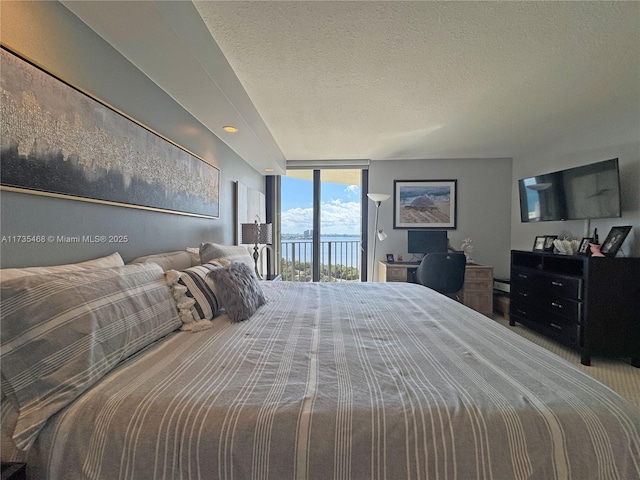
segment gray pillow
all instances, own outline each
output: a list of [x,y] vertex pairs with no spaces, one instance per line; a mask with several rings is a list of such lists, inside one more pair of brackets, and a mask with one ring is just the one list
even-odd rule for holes
[[77,398],[123,360],[180,327],[181,323],[176,306],[160,266],[154,263],[26,276],[3,282],[0,288],[2,307],[0,314],[0,362],[3,392],[17,407],[18,413],[12,437],[17,447],[27,451],[49,418]]
[[187,251],[174,251],[160,254],[154,254],[141,257],[135,259],[130,262],[131,264],[152,262],[160,265],[165,272],[169,270],[183,270],[191,267],[199,263],[199,256],[194,264],[194,255]]
[[243,263],[232,262],[228,266],[213,270],[206,275],[205,281],[216,295],[219,301],[224,307],[227,314],[231,321],[238,322],[250,318],[266,300],[259,282],[252,268]]
[[230,262],[238,262],[243,263],[252,268],[255,268],[255,263],[245,246],[235,245],[224,245],[212,243],[202,243],[199,248],[200,259],[202,264],[207,263],[213,260],[218,260],[222,259],[227,260]]

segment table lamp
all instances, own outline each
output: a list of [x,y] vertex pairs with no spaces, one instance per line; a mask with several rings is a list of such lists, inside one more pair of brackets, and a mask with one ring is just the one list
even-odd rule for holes
[[262,280],[262,276],[259,273],[258,269],[259,251],[258,244],[267,245],[271,245],[273,240],[273,227],[271,223],[258,223],[258,219],[251,223],[245,223],[241,224],[241,233],[240,244],[254,244],[254,249],[253,256],[255,267],[255,272],[258,278]]

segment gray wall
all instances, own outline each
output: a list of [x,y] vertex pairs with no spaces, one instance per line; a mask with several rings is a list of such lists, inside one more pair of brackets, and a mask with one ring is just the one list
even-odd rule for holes
[[[128,235],[127,244],[13,244],[5,242],[0,245],[0,265],[4,267],[72,262],[118,251],[128,260],[143,254],[184,248],[208,240],[226,243],[235,243],[234,210],[234,181],[239,180],[249,187],[264,191],[264,178],[198,122],[117,52],[57,2],[2,2],[1,29],[4,44],[76,86],[82,88],[221,168],[221,215],[218,221],[8,192],[0,192],[0,234],[5,235]],[[475,245],[474,260],[494,266],[496,276],[508,276],[509,248],[530,250],[536,235],[553,234],[582,238],[587,226],[581,221],[520,224],[516,183],[518,178],[616,157],[620,158],[623,196],[623,218],[590,222],[590,230],[597,226],[602,240],[612,225],[634,225],[634,230],[621,250],[623,254],[640,256],[640,119],[635,108],[626,115],[605,115],[600,119],[590,119],[580,126],[571,125],[550,144],[541,145],[515,157],[513,161],[502,159],[480,159],[371,162],[369,191],[393,194],[393,180],[458,178],[458,229],[449,231],[452,246],[459,248],[464,238],[471,237]],[[387,253],[406,253],[406,230],[393,230],[393,201],[389,200],[381,205],[380,223],[390,237],[376,249],[379,260]],[[371,207],[369,221],[372,230],[375,210]]]
[[[629,225],[634,227],[619,252],[619,256],[640,256],[640,119],[637,100],[630,100],[631,109],[625,114],[612,115],[610,110],[603,106],[604,117],[587,119],[584,125],[568,127],[566,132],[560,132],[555,142],[539,146],[535,151],[515,157],[513,164],[511,228],[511,244],[514,249],[531,250],[536,235],[556,235],[580,239],[593,233],[595,227],[602,243],[612,226]],[[518,191],[516,183],[518,179],[535,175],[609,159],[619,157],[622,203],[622,218],[587,220],[529,223],[520,223]]]
[[[457,229],[447,231],[451,246],[458,250],[466,237],[473,239],[474,251],[471,258],[478,263],[494,266],[494,277],[509,277],[510,226],[509,221],[511,213],[511,186],[512,180],[511,159],[494,159],[416,160],[388,161],[372,161],[369,170],[369,193],[389,193],[392,197],[380,206],[379,225],[389,236],[384,242],[379,242],[376,251],[376,260],[386,260],[386,253],[403,254],[405,261],[411,257],[407,252],[407,229],[393,229],[393,191],[394,180],[422,180],[457,179],[458,196]],[[373,232],[375,217],[375,207],[370,202],[369,215],[369,231]],[[369,240],[369,255],[373,254],[373,240]]]
[[99,243],[66,244],[57,242],[34,244],[3,242],[0,248],[0,266],[5,267],[58,264],[84,260],[118,251],[126,261],[145,254],[181,249],[207,241],[231,244],[235,243],[234,205],[235,201],[235,181],[239,180],[251,188],[264,191],[264,177],[249,165],[101,38],[58,2],[2,2],[1,28],[3,44],[71,84],[86,91],[196,154],[221,169],[220,218],[214,220],[16,193],[4,191],[0,193],[0,232],[1,236],[36,235],[72,236],[79,235],[127,235],[128,242],[119,244]]

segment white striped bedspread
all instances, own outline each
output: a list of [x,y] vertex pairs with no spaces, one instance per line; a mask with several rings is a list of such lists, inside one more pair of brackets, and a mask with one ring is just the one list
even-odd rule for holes
[[419,285],[400,283],[314,283],[264,282],[268,302],[248,321],[233,324],[223,316],[215,320],[215,328],[201,332],[176,332],[124,363],[50,422],[36,442],[29,463],[32,478],[73,479],[485,479],[640,479],[640,412],[609,389],[560,358],[532,344],[507,329],[460,304]]

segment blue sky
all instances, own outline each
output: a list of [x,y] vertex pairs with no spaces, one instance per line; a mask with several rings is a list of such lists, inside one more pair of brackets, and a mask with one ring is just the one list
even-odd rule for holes
[[[321,231],[323,235],[332,234],[343,234],[360,235],[360,200],[361,190],[358,185],[351,185],[322,182]],[[296,234],[301,233],[312,228],[313,187],[312,181],[282,176],[282,195],[281,202],[282,214],[281,221],[282,233],[289,234]]]

